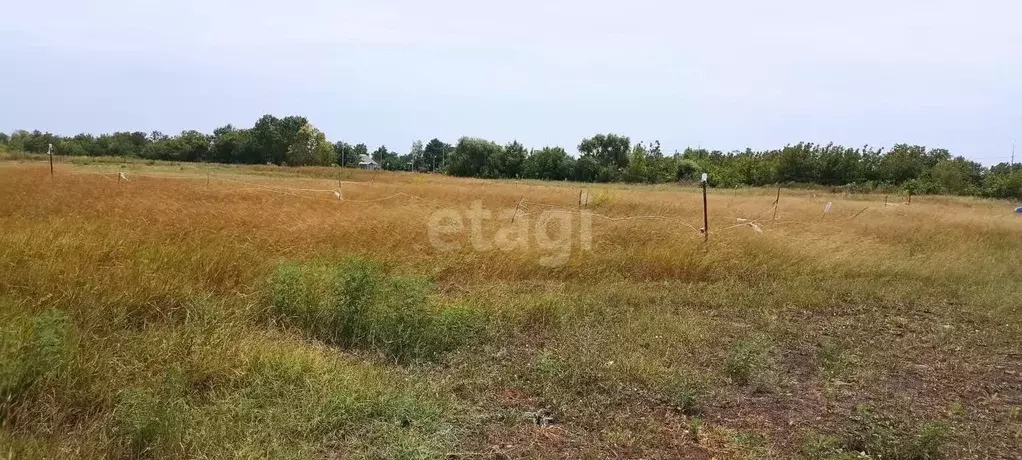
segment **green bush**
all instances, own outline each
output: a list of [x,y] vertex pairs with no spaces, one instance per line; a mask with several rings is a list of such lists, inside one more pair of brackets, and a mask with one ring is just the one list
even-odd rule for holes
[[767,367],[767,346],[762,340],[746,339],[733,343],[725,360],[725,372],[734,384],[745,386],[752,383],[759,378],[762,373]]
[[69,341],[69,324],[63,313],[57,310],[49,310],[21,324],[15,323],[10,328],[0,330],[0,421],[3,420],[7,407],[23,399],[32,387],[38,382],[57,373],[67,360]]
[[685,415],[692,416],[700,415],[702,412],[701,402],[706,394],[706,386],[702,383],[690,377],[682,375],[674,375],[664,382],[662,390],[670,405]]
[[113,434],[130,458],[157,458],[180,446],[180,441],[184,435],[186,413],[187,409],[183,400],[179,398],[167,398],[151,390],[133,388],[122,392],[113,413]]
[[432,359],[463,344],[482,331],[483,319],[478,313],[462,308],[440,309],[431,300],[432,284],[424,278],[414,277],[384,276],[375,265],[367,261],[356,259],[331,267],[292,264],[281,266],[272,280],[273,314],[285,323],[303,330],[310,336],[331,344],[349,348],[375,350],[399,362]]

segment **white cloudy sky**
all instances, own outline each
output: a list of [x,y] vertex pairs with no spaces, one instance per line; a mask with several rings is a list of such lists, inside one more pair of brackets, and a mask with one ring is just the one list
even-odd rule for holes
[[700,145],[719,149],[768,148],[802,140],[853,145],[904,142],[940,146],[988,164],[1009,158],[1012,140],[1022,141],[1022,3],[1016,1],[868,0],[833,2],[814,0],[631,1],[531,0],[496,2],[480,0],[313,0],[271,1],[176,0],[4,0],[0,8],[0,130],[41,129],[67,134],[121,130],[210,130],[227,123],[249,127],[262,113],[306,115],[331,138],[405,150],[416,139],[480,136],[502,142],[517,139],[530,146],[561,145],[572,151],[580,139],[598,132],[618,132],[639,140],[659,139],[668,150]]

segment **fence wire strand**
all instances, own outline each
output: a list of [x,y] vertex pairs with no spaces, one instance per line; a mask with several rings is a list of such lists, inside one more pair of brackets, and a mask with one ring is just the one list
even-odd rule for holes
[[[213,181],[246,186],[241,188],[232,188],[231,191],[242,191],[253,190],[268,191],[294,197],[326,202],[363,204],[384,202],[400,198],[406,198],[420,205],[436,208],[444,208],[449,206],[420,196],[404,192],[399,192],[379,198],[369,199],[348,199],[343,197],[340,185],[345,184],[359,185],[371,184],[375,182],[338,181],[338,187],[328,189],[273,186],[212,175],[202,176],[159,175],[130,173],[126,175],[122,170],[115,173],[126,179],[135,178],[201,180]],[[542,212],[571,213],[585,213],[593,217],[610,222],[625,222],[642,220],[668,222],[681,225],[694,232],[701,235],[704,231],[681,218],[659,215],[611,216],[591,211],[584,207],[573,207],[520,199],[515,212],[516,216],[525,216],[536,215]],[[763,232],[767,228],[794,224],[807,223],[798,221],[772,221],[769,226],[761,221],[779,206],[775,201],[769,208],[753,219],[739,217],[735,218],[739,223],[714,230],[709,233],[721,233],[743,227],[749,227],[758,232]],[[71,172],[71,176],[99,176],[108,181],[120,182],[110,176],[112,173],[87,172]],[[331,193],[336,198],[324,198],[301,194],[297,192],[322,193]],[[853,219],[869,209],[868,206],[847,219]],[[530,206],[544,209],[544,211],[530,210]]]

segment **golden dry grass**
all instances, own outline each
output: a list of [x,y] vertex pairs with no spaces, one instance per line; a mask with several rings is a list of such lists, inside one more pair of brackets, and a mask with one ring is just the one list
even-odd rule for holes
[[[549,458],[622,456],[631,458],[823,456],[812,441],[824,435],[839,439],[826,456],[851,449],[856,406],[869,405],[911,430],[928,420],[951,426],[936,451],[950,457],[1010,456],[1022,434],[1018,306],[1022,300],[1022,221],[1006,203],[969,198],[905,197],[845,196],[810,190],[783,190],[776,221],[771,210],[776,190],[710,190],[710,241],[701,236],[701,197],[697,188],[474,180],[408,173],[363,172],[328,168],[241,167],[100,162],[59,164],[53,178],[42,162],[0,162],[0,315],[9,337],[6,362],[24,362],[32,321],[55,309],[65,316],[66,350],[5,408],[0,444],[15,457],[380,457],[431,458],[448,454]],[[479,311],[488,319],[478,344],[454,351],[438,362],[398,366],[370,352],[325,345],[268,315],[270,283],[278,266],[287,263],[331,264],[354,255],[381,264],[387,274],[424,276],[437,284],[436,303]],[[593,248],[583,251],[575,231],[569,258],[553,267],[538,262],[556,251],[531,242],[512,251],[474,249],[465,230],[455,251],[442,251],[430,243],[428,222],[437,210],[465,211],[478,204],[496,215],[509,210],[533,232],[542,212],[556,210],[580,225],[579,188],[589,191]],[[903,458],[926,448],[884,445],[872,453]],[[542,409],[555,413],[553,426],[539,427],[522,415]],[[511,221],[505,216],[486,221],[481,230],[488,240]],[[698,401],[699,411],[678,409],[689,401]],[[738,219],[756,220],[762,233]]]

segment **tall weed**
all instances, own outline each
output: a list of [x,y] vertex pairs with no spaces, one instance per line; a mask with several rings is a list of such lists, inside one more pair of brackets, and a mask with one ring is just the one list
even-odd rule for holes
[[432,282],[421,277],[388,276],[368,260],[354,259],[335,266],[322,267],[309,264],[291,264],[280,266],[272,281],[272,312],[280,320],[304,331],[310,336],[327,343],[348,348],[374,350],[398,362],[407,362],[432,359],[465,343],[482,332],[482,315],[464,308],[440,308],[431,300]]

